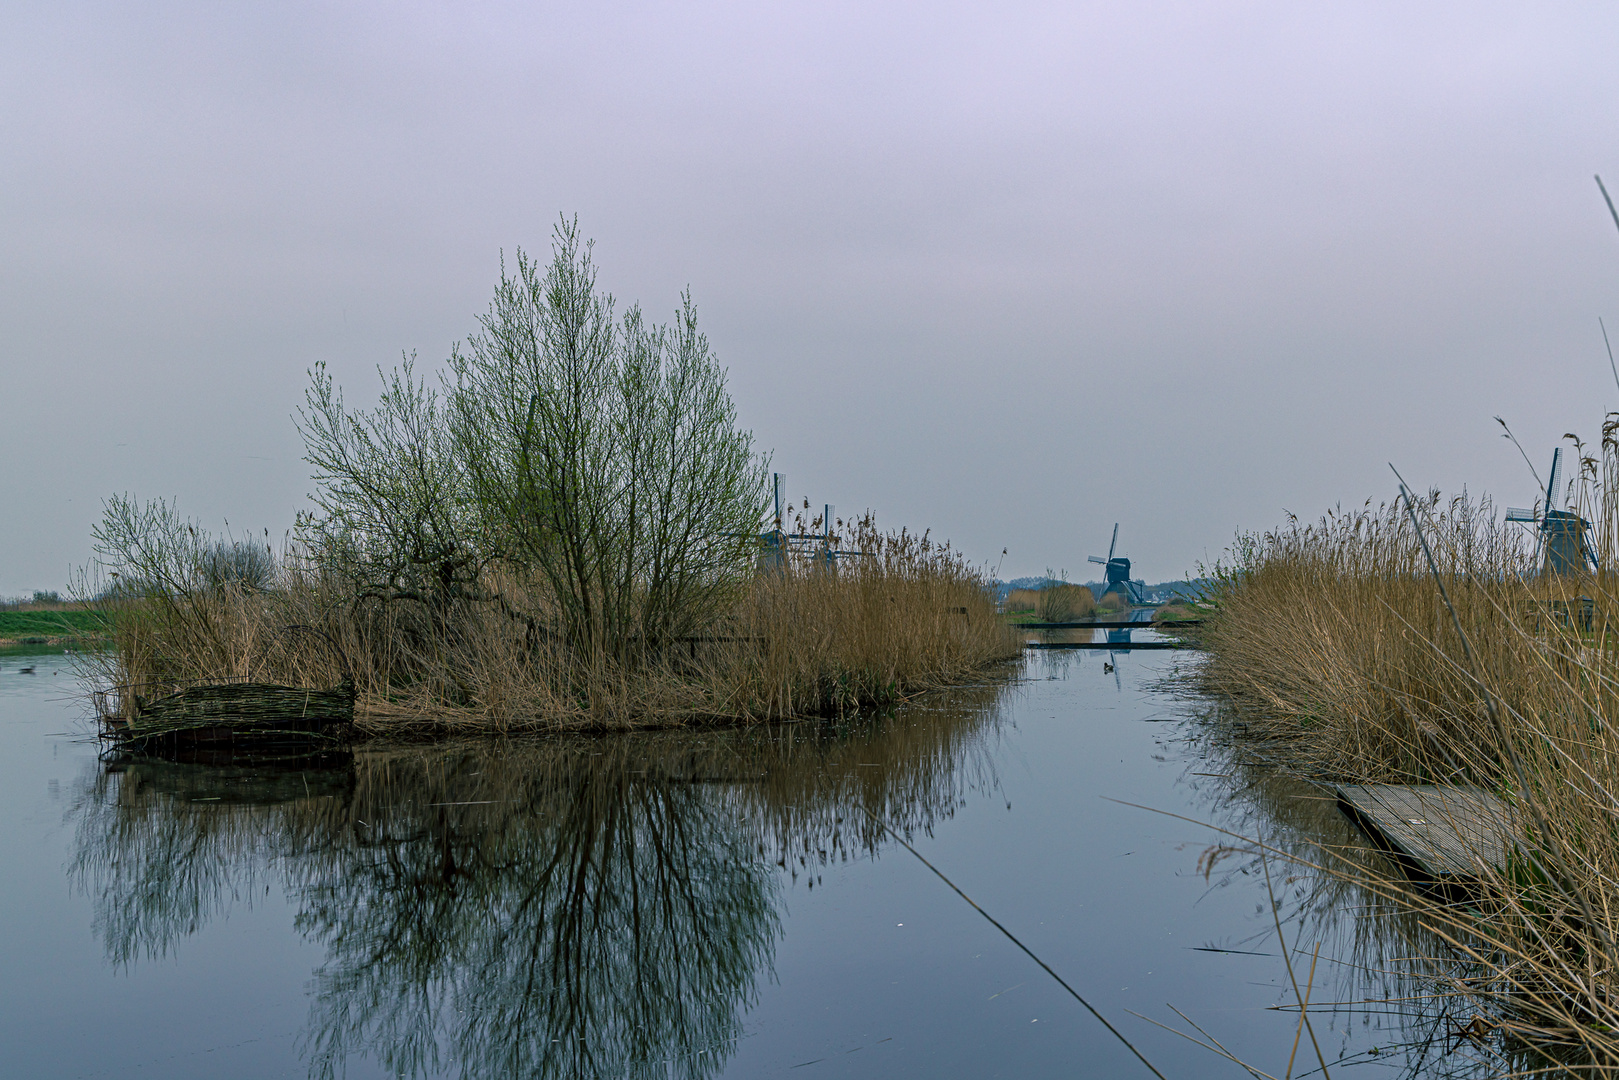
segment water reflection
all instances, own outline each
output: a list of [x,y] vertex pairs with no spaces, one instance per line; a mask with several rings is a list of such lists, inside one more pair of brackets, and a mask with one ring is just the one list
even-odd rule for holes
[[875,851],[884,838],[865,810],[905,832],[923,831],[996,783],[990,756],[1004,685],[960,692],[882,722],[725,732],[661,732],[619,737],[379,748],[289,767],[225,768],[145,760],[107,764],[86,778],[77,801],[74,879],[95,903],[97,929],[109,959],[122,966],[162,956],[237,904],[252,904],[275,884],[296,905],[296,929],[325,952],[313,979],[302,1047],[313,1077],[341,1075],[347,1061],[368,1056],[395,1076],[712,1076],[724,1068],[761,978],[768,978],[781,929],[780,892],[790,880],[814,887],[821,865]]
[[166,956],[180,941],[239,903],[250,906],[265,884],[279,879],[275,865],[282,852],[312,845],[289,830],[319,828],[314,810],[326,811],[329,827],[338,824],[337,811],[348,803],[354,779],[353,759],[344,753],[313,760],[301,769],[205,767],[154,760],[113,762],[94,771],[75,803],[76,843],[70,874],[95,901],[96,927],[110,961],[118,965]]
[[739,1035],[739,1008],[751,1003],[756,974],[767,965],[780,927],[774,905],[776,885],[736,807],[693,784],[643,782],[630,756],[616,747],[594,760],[579,745],[486,752],[471,747],[453,755],[404,752],[367,760],[353,803],[358,816],[340,844],[309,852],[297,862],[303,904],[298,927],[324,945],[329,959],[316,974],[307,1051],[323,1075],[354,1053],[374,1053],[395,1075],[586,1076],[666,1072],[662,1059],[674,1053],[689,1076],[709,1076]]

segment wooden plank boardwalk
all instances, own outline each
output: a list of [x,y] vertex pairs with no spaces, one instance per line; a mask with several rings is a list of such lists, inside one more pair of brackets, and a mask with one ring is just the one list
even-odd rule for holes
[[1167,620],[1155,623],[1151,621],[1093,620],[1058,622],[1034,622],[1010,623],[1014,628],[1032,630],[1075,629],[1148,629],[1164,631],[1179,627],[1193,627],[1202,625],[1202,620],[1198,619],[1188,620]]
[[1434,881],[1478,879],[1486,867],[1500,871],[1517,832],[1510,807],[1499,798],[1480,789],[1409,785],[1343,785],[1335,788],[1340,808],[1377,844],[1393,852],[1409,868]]
[[1188,649],[1197,647],[1189,643],[1178,641],[1150,640],[1152,641],[1118,642],[1025,642],[1025,649],[1051,649],[1055,650],[1076,649],[1087,649],[1120,651],[1166,649]]

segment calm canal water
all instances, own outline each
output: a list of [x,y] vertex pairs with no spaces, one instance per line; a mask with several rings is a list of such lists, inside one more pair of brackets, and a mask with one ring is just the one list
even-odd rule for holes
[[[924,699],[883,720],[759,730],[373,748],[298,771],[99,761],[84,702],[62,657],[0,658],[0,919],[0,1075],[24,1077],[1009,1077],[1150,1075],[1114,1036],[885,830],[898,833],[1067,980],[1169,1077],[1244,1076],[1242,1069],[1132,1014],[1191,1031],[1173,1007],[1254,1065],[1281,1076],[1298,1024],[1292,996],[1269,906],[1275,895],[1302,979],[1321,942],[1312,1000],[1331,1003],[1392,992],[1364,969],[1411,947],[1396,919],[1376,916],[1355,890],[1273,862],[1270,889],[1256,860],[1240,853],[1199,866],[1217,834],[1136,804],[1292,844],[1360,842],[1329,803],[1252,771],[1206,742],[1199,703],[1160,688],[1185,653],[1117,653],[1033,653],[1014,682]],[[1437,1020],[1385,1005],[1311,1010],[1332,1074],[1448,1075],[1476,1070],[1467,1047],[1447,1056]],[[1306,1040],[1293,1075],[1317,1068]]]

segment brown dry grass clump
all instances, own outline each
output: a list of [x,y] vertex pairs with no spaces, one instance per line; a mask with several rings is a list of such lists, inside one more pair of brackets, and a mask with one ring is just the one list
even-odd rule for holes
[[1019,651],[978,571],[924,534],[879,534],[867,521],[847,546],[860,553],[828,569],[814,555],[790,559],[785,569],[761,568],[737,605],[718,624],[686,638],[647,643],[629,660],[579,651],[508,612],[546,611],[546,597],[530,583],[491,572],[485,584],[502,602],[457,601],[433,607],[406,601],[353,600],[346,589],[295,559],[283,559],[273,588],[248,589],[233,583],[107,602],[117,648],[95,660],[94,680],[104,685],[182,683],[189,680],[242,679],[324,689],[352,676],[358,690],[356,718],[367,732],[610,730],[704,722],[744,723],[883,707],[916,693],[974,679]]
[[[1488,501],[1415,499],[1416,528],[1403,503],[1329,515],[1312,526],[1298,523],[1238,542],[1234,566],[1222,567],[1200,637],[1208,653],[1200,676],[1206,687],[1229,700],[1244,744],[1273,762],[1318,779],[1469,786],[1493,792],[1512,808],[1505,865],[1480,864],[1466,903],[1346,864],[1335,868],[1407,909],[1464,962],[1468,973],[1435,991],[1470,998],[1489,1014],[1488,1024],[1587,1072],[1619,1070],[1619,737],[1619,575],[1619,455],[1610,421],[1601,460],[1584,459],[1576,506],[1592,522],[1591,539],[1603,571],[1582,576],[1539,575],[1533,538],[1497,521]],[[1583,603],[1593,612],[1589,629],[1577,617]]]
[[1069,621],[1089,617],[1095,613],[1096,606],[1093,594],[1088,586],[1065,583],[1041,589],[1035,613],[1041,620],[1051,622]]
[[1039,603],[1042,590],[1021,588],[1009,590],[1001,605],[1004,612],[1009,615],[1024,615],[1033,616]]
[[1037,589],[1010,589],[1001,604],[1002,612],[1012,616],[1025,616],[1038,621],[1057,622],[1087,618],[1095,614],[1096,606],[1094,596],[1089,587],[1064,582]]

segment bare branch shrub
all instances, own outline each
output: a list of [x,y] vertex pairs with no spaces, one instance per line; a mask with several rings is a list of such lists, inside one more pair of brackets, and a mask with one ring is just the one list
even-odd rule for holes
[[745,588],[764,513],[766,465],[754,452],[751,433],[738,429],[724,374],[698,327],[689,293],[673,326],[650,325],[636,306],[615,321],[613,298],[599,290],[589,244],[581,242],[576,223],[564,222],[556,228],[552,263],[543,268],[519,251],[514,275],[504,273],[480,330],[450,358],[455,377],[451,426],[482,515],[506,562],[543,580],[553,604],[559,635],[587,655],[602,653],[623,663],[637,650],[709,625]]
[[326,571],[348,581],[356,599],[413,600],[435,607],[482,593],[477,581],[490,556],[470,492],[467,472],[447,429],[436,391],[414,376],[413,357],[384,377],[384,390],[376,410],[349,410],[322,363],[315,366],[298,423],[317,487],[311,498],[318,510],[301,515],[297,529],[311,557]]

